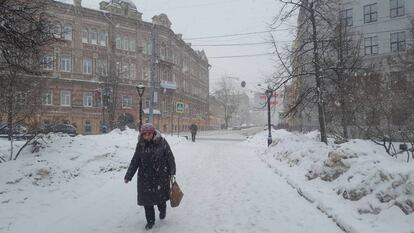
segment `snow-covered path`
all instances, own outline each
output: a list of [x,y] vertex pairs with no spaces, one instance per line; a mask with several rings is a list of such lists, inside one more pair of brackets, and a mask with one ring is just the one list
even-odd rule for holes
[[186,148],[178,149],[178,164],[188,164],[177,174],[185,192],[185,200],[180,208],[171,210],[168,222],[168,227],[163,224],[159,227],[159,232],[209,232],[314,232],[341,232],[339,228],[329,219],[308,202],[304,200],[294,191],[280,177],[276,175],[261,162],[255,154],[254,149],[235,142],[200,141],[186,146],[191,151],[196,151],[200,153],[194,154],[185,153]]
[[[257,156],[254,148],[238,142],[200,140],[195,143],[185,142],[173,146],[177,165],[177,179],[185,194],[181,207],[172,209],[168,206],[166,219],[162,221],[158,220],[158,210],[156,223],[151,232],[174,232],[187,233],[234,232],[241,233],[264,232],[281,233],[296,232],[329,233],[342,232],[331,219],[318,211],[314,205],[304,200],[281,178],[265,165]],[[41,233],[48,232],[59,233],[80,232],[84,233],[95,232],[103,233],[144,232],[145,219],[143,208],[136,206],[136,178],[128,185],[123,183],[124,170],[105,179],[95,179],[97,183],[86,188],[80,183],[71,183],[69,187],[65,187],[60,193],[67,193],[68,198],[64,200],[57,198],[49,200],[44,200],[44,204],[38,205],[36,210],[27,210],[28,218],[20,217],[8,232],[22,232]],[[72,197],[69,191],[74,188],[79,189]],[[131,154],[119,155],[129,161]],[[224,135],[227,139],[230,135]]]

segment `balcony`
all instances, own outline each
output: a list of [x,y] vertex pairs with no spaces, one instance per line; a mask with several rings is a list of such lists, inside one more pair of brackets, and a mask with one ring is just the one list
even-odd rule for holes
[[160,86],[160,87],[164,89],[175,90],[177,89],[177,85],[175,81],[161,81]]

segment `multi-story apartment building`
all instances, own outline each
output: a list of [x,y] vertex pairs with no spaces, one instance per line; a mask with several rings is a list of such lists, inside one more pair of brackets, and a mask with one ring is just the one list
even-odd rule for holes
[[[403,78],[394,65],[389,63],[389,59],[404,53],[409,47],[413,45],[413,31],[414,1],[410,0],[339,0],[337,7],[337,13],[332,17],[337,17],[347,29],[356,39],[361,40],[360,46],[360,53],[362,56],[363,67],[367,67],[375,63],[378,67],[376,71],[382,76],[398,80]],[[308,130],[318,129],[319,127],[317,108],[313,105],[309,111],[296,115],[294,119],[290,118],[290,127]],[[304,79],[302,80],[294,80],[289,88],[286,89],[287,93],[285,95],[289,97],[285,99],[285,106],[292,106],[295,100],[301,93],[302,88],[313,84],[314,79]],[[309,62],[309,54],[302,53],[300,57],[293,57],[292,61],[294,67],[300,67],[307,62]],[[301,46],[301,36],[306,29],[298,28],[297,32],[297,36],[293,48]],[[300,25],[307,25],[302,23],[300,15],[298,21]],[[300,12],[299,14],[304,14],[304,12]],[[365,71],[361,70],[362,74]]]
[[[196,121],[201,129],[205,127],[208,121],[209,65],[205,52],[192,50],[191,45],[182,40],[182,36],[171,31],[171,23],[165,14],[154,16],[151,23],[142,20],[142,15],[131,1],[123,0],[101,1],[99,11],[82,7],[81,0],[74,0],[73,4],[52,1],[47,11],[53,16],[56,34],[61,36],[64,42],[45,48],[45,69],[49,71],[43,103],[45,109],[39,120],[46,124],[56,122],[69,123],[75,125],[81,134],[99,133],[103,125],[108,125],[112,120],[114,125],[126,125],[135,126],[139,120],[139,97],[135,87],[142,82],[146,87],[143,97],[144,123],[148,116],[150,103],[150,90],[151,78],[154,78],[154,92],[153,105],[154,123],[161,131],[186,130],[191,123]],[[184,103],[184,113],[175,112],[175,105],[178,101]],[[155,74],[151,75],[151,67],[155,68]]]
[[342,0],[340,6],[340,17],[344,24],[350,27],[352,31],[361,35],[363,39],[362,44],[362,54],[365,55],[364,60],[370,60],[374,57],[382,57],[396,54],[398,52],[406,50],[407,44],[412,42],[409,40],[412,28],[411,21],[414,14],[414,1],[408,0]]

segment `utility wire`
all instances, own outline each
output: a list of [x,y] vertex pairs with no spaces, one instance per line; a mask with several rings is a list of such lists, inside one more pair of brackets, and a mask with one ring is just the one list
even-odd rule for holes
[[[209,46],[213,47],[217,46],[216,47],[224,46],[222,47],[229,46],[243,46],[258,45],[273,44],[273,42],[254,42],[252,43],[244,43],[226,44],[202,44],[190,45],[193,46],[202,46],[209,47]],[[277,41],[274,43],[287,43],[292,42],[294,41]]]
[[239,55],[225,56],[209,57],[207,58],[210,59],[215,59],[230,58],[234,58],[249,57],[264,56],[273,55],[273,53],[264,53],[260,54],[253,54]]
[[284,31],[293,29],[297,29],[295,28],[288,28],[284,29],[277,29],[262,31],[251,32],[241,33],[234,34],[220,35],[214,36],[198,37],[188,38],[184,38],[184,40],[191,40],[206,39],[215,38],[232,37],[246,35],[262,34],[265,33],[280,31]]
[[207,44],[191,45],[192,46],[213,46],[211,47],[218,46],[243,46],[256,45],[271,44],[271,42],[258,42],[256,43],[247,43],[225,44]]

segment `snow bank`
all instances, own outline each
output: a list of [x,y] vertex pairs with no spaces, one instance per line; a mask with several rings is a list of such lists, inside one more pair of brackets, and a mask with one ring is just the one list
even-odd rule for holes
[[[95,189],[125,170],[129,164],[135,149],[138,133],[131,128],[124,131],[115,130],[107,134],[99,135],[69,137],[63,134],[47,134],[40,143],[38,152],[32,153],[29,145],[17,160],[4,163],[0,163],[0,209],[13,208],[13,211],[5,212],[0,215],[0,231],[9,228],[8,223],[17,216],[24,216],[28,214],[27,209],[34,209],[29,213],[33,214],[38,205],[58,205],[66,200],[76,198]],[[0,153],[8,155],[11,143],[6,139],[0,139]],[[175,137],[167,137],[168,142],[173,145],[183,140]],[[17,141],[15,151],[25,142]]]
[[[303,196],[310,201],[316,203],[321,211],[334,218],[341,227],[348,232],[376,232],[413,232],[414,210],[414,164],[393,158],[386,154],[381,147],[369,141],[355,140],[339,145],[331,143],[327,145],[319,141],[319,134],[315,131],[307,134],[291,133],[284,130],[272,131],[273,143],[269,149],[260,152],[260,158],[272,168]],[[248,140],[252,145],[265,144],[267,135],[264,131]]]

